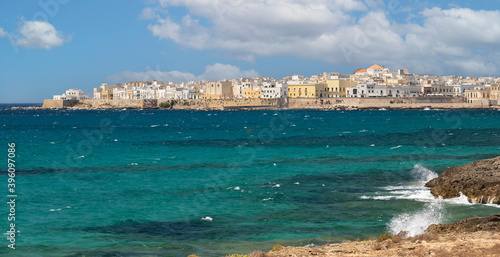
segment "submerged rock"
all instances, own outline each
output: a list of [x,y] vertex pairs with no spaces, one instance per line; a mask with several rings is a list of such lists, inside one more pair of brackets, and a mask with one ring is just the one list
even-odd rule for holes
[[474,217],[470,218],[454,223],[448,224],[444,224],[432,225],[427,228],[426,232],[433,233],[463,233],[468,232],[487,231],[491,231],[500,232],[500,214],[496,214],[489,217]]
[[500,204],[500,157],[483,160],[460,166],[453,167],[443,172],[436,178],[426,183],[425,187],[430,187],[431,192],[436,198],[439,197],[446,199],[459,197],[461,193],[467,197],[468,201],[472,203],[495,204]]

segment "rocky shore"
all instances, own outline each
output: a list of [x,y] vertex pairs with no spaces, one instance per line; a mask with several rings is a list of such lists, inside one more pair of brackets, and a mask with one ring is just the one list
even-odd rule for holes
[[[354,256],[358,257],[365,256],[500,256],[500,213],[489,217],[474,217],[450,224],[435,224],[428,227],[425,234],[409,238],[404,238],[404,231],[398,235],[383,234],[376,239],[308,247],[287,247],[278,245],[268,252],[253,252],[248,256],[262,257],[329,256]],[[462,194],[466,196],[471,203],[500,204],[500,157],[483,160],[460,166],[453,167],[441,173],[438,178],[429,181],[426,185],[435,197],[450,198],[458,197]]]
[[288,247],[277,245],[270,251],[266,253],[255,251],[248,256],[261,257],[288,257],[311,256],[349,256],[354,257],[377,256],[470,256],[500,256],[500,213],[489,217],[475,217],[466,219],[456,223],[431,225],[427,230],[425,234],[409,238],[404,238],[399,235],[392,235],[384,234],[377,238],[373,239],[320,246],[298,247]]
[[458,197],[462,194],[466,196],[469,202],[473,203],[492,204],[500,204],[500,157],[491,159],[483,160],[460,166],[453,167],[443,172],[436,178],[426,183],[426,187],[430,187],[431,192],[436,198],[441,197],[445,199],[454,198]]
[[463,220],[455,223],[447,224],[436,224],[429,226],[426,231],[429,233],[440,233],[438,234],[447,233],[461,233],[472,232],[485,231],[500,232],[500,214],[496,214],[489,217],[474,217]]

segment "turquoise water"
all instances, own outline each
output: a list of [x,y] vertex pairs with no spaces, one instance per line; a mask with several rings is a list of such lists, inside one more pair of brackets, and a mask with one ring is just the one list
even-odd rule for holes
[[[416,230],[431,221],[450,222],[476,215],[489,215],[499,212],[499,207],[467,204],[461,199],[436,202],[421,184],[449,167],[500,155],[500,111],[372,111],[334,112],[312,111],[269,111],[209,112],[146,110],[138,111],[79,111],[47,110],[25,111],[0,109],[1,138],[4,149],[1,162],[6,164],[8,143],[16,142],[17,188],[16,225],[18,229],[16,250],[8,249],[6,235],[1,242],[0,254],[13,256],[185,256],[192,254],[203,256],[220,256],[233,253],[247,253],[257,249],[267,251],[277,244],[295,245],[320,244],[373,237],[403,227]],[[7,165],[3,165],[0,180],[7,200]],[[4,234],[8,229],[8,205],[2,205],[2,222]]]

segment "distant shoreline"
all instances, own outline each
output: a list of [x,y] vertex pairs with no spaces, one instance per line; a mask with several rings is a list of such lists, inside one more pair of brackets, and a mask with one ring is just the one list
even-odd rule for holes
[[168,110],[228,111],[247,110],[336,110],[340,111],[359,110],[475,110],[500,109],[500,106],[479,105],[466,103],[463,98],[453,97],[436,97],[392,98],[380,97],[382,98],[306,98],[252,99],[183,99],[172,100],[170,99],[112,100],[45,100],[43,106],[38,105],[34,106],[11,107],[10,109],[32,110],[49,109],[80,110],[149,110],[153,109]]

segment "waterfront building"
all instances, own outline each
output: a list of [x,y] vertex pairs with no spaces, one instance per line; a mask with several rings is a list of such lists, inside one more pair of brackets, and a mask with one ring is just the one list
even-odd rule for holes
[[65,93],[61,95],[54,95],[53,98],[55,100],[84,100],[91,99],[80,89],[70,89],[65,91]]
[[466,90],[465,93],[466,102],[470,104],[485,106],[490,106],[490,92],[491,94],[490,88],[475,88],[477,89],[470,90]]
[[251,99],[257,98],[261,98],[262,94],[262,90],[258,87],[246,87],[245,89],[244,87],[242,91],[243,93],[242,97],[245,98],[253,98]]
[[459,97],[465,97],[465,91],[468,90],[473,90],[478,85],[470,84],[456,84],[450,86],[453,87],[453,95]]
[[288,84],[272,82],[264,82],[262,88],[262,98],[280,98],[287,97],[288,95]]
[[327,86],[326,91],[326,96],[323,97],[333,98],[346,97],[346,88],[349,87],[355,87],[357,84],[357,82],[348,80],[338,79],[335,79],[331,80],[326,80],[326,84]]
[[202,99],[229,99],[233,97],[232,81],[216,81],[214,82],[207,82],[205,85],[205,92],[201,96]]
[[370,94],[375,94],[375,96],[378,92],[378,90],[376,94],[374,91],[376,89],[374,89],[376,84],[372,82],[370,83],[360,83],[355,86],[349,87],[346,88],[346,97],[351,98],[356,97],[360,98],[369,97]]
[[490,87],[490,100],[492,105],[500,105],[500,83],[492,83]]
[[289,93],[288,94],[290,98],[319,98],[326,97],[327,93],[326,91],[327,87],[327,85],[323,83],[319,84],[308,83],[305,83],[301,84],[290,84],[288,85],[289,89]]

